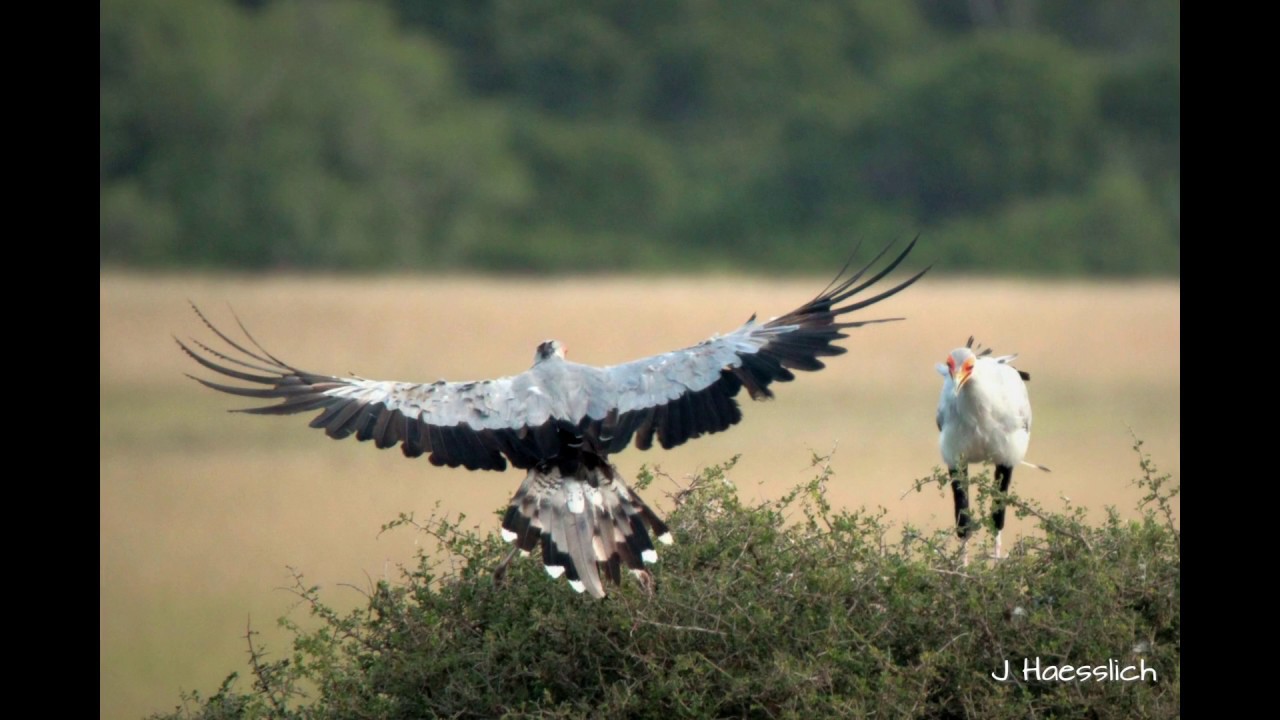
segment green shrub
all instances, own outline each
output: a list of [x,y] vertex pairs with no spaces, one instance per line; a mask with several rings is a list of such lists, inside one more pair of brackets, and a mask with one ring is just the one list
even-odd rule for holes
[[[208,699],[192,692],[169,717],[797,717],[1170,717],[1180,708],[1180,531],[1170,503],[1179,487],[1157,471],[1138,445],[1143,497],[1134,521],[1109,508],[1100,524],[1089,522],[1082,507],[1051,511],[1011,494],[1007,501],[1018,515],[1035,517],[1038,531],[1019,540],[1006,561],[962,566],[950,529],[930,534],[886,523],[882,512],[834,511],[824,499],[830,466],[817,457],[818,477],[777,501],[746,505],[726,477],[733,462],[707,469],[676,494],[669,518],[678,544],[663,551],[653,596],[631,582],[600,602],[572,592],[564,581],[552,582],[533,559],[512,564],[505,587],[495,587],[489,573],[506,549],[495,533],[479,535],[444,517],[419,523],[406,516],[390,525],[415,525],[437,543],[397,584],[377,583],[364,606],[348,614],[335,613],[298,575],[296,589],[316,620],[307,627],[285,620],[296,636],[290,657],[274,660],[259,647],[251,653],[251,687],[243,688],[234,674]],[[1020,680],[1022,659],[1039,657],[1042,665],[1144,664],[1159,674],[1155,681],[1060,682]],[[989,477],[977,476],[976,498],[986,504],[995,491]],[[1018,680],[994,682],[1006,659]],[[938,474],[918,481],[917,488],[947,481]]]

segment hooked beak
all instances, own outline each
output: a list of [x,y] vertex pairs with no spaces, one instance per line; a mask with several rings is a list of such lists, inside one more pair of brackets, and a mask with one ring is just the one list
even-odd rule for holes
[[970,379],[972,372],[972,366],[967,364],[956,369],[954,376],[955,381],[954,392],[958,395],[961,389]]

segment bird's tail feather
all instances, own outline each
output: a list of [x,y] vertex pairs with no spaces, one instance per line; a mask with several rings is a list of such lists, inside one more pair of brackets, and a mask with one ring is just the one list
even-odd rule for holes
[[495,572],[495,579],[501,580],[509,563],[517,551],[527,555],[540,543],[545,570],[554,578],[565,575],[574,591],[588,593],[597,598],[606,595],[601,576],[602,568],[606,580],[620,583],[622,567],[630,570],[647,589],[652,589],[652,577],[645,565],[658,561],[653,539],[668,545],[672,540],[668,527],[619,476],[610,464],[589,469],[585,464],[568,474],[557,467],[531,469],[512,500],[503,521],[502,537],[515,546]]
[[1021,464],[1043,471],[1047,472],[1051,472],[1050,468],[1044,466],[1029,462],[1024,460],[1025,461],[1021,461]]

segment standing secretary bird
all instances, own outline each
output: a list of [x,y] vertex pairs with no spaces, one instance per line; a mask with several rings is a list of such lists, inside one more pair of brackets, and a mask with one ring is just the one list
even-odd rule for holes
[[792,370],[817,371],[825,366],[818,358],[846,352],[833,342],[848,336],[840,331],[889,319],[843,321],[843,316],[894,295],[919,279],[925,270],[869,297],[855,297],[894,270],[914,247],[914,241],[881,269],[864,278],[889,249],[846,279],[847,266],[824,291],[795,310],[762,324],[753,317],[738,329],[683,349],[604,368],[569,362],[560,343],[551,339],[537,346],[532,367],[516,376],[472,382],[406,383],[316,374],[295,368],[266,351],[241,325],[251,350],[217,329],[196,309],[209,330],[230,347],[225,353],[195,340],[179,346],[205,368],[241,382],[235,386],[194,378],[213,390],[280,403],[241,410],[259,414],[289,414],[319,410],[311,425],[338,439],[354,435],[383,449],[400,444],[406,457],[428,456],[433,464],[502,471],[509,463],[528,472],[502,520],[502,536],[515,546],[494,575],[500,579],[516,551],[527,554],[540,544],[545,571],[554,578],[565,575],[575,591],[605,596],[601,573],[617,585],[624,566],[651,590],[653,581],[645,565],[658,559],[651,537],[668,544],[673,541],[666,525],[623,480],[608,456],[632,444],[644,451],[655,439],[667,449],[704,434],[725,430],[742,419],[735,397],[744,386],[754,401],[773,397],[769,384],[794,380]]
[[1004,494],[1010,487],[1014,465],[1021,463],[1043,470],[1049,469],[1024,462],[1030,438],[1032,414],[1025,382],[1030,380],[1029,374],[1010,365],[1017,355],[991,357],[991,349],[975,351],[972,335],[964,346],[951,351],[945,362],[937,365],[937,370],[944,378],[937,413],[941,454],[950,472],[958,534],[964,544],[963,559],[967,566],[967,540],[972,530],[967,489],[967,463],[991,462],[995,467],[995,478],[999,482],[1001,496],[993,502],[993,519],[996,529],[994,558],[1001,559],[1001,537],[1005,516]]

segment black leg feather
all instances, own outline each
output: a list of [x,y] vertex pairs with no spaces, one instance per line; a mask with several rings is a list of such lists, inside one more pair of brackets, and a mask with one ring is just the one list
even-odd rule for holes
[[967,489],[967,474],[959,468],[950,468],[951,486],[953,491],[955,508],[955,515],[957,527],[957,535],[962,539],[967,538],[971,531],[971,522]]
[[1000,492],[1000,496],[996,498],[993,503],[993,518],[995,526],[998,531],[1002,530],[1004,525],[1006,505],[1004,496],[1008,491],[1011,484],[1012,474],[1012,466],[997,465],[995,475],[999,483]]

